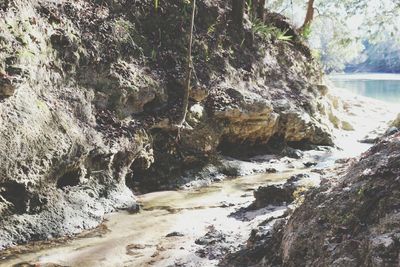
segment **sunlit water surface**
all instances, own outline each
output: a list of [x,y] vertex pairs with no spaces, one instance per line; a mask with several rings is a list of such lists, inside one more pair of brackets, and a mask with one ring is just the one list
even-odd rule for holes
[[366,73],[362,74],[344,74],[330,75],[329,79],[332,83],[331,92],[340,97],[344,103],[344,108],[347,113],[338,115],[341,119],[349,122],[354,129],[353,131],[336,131],[335,135],[336,137],[335,143],[338,148],[334,153],[330,155],[319,163],[318,167],[323,168],[331,166],[338,159],[358,156],[372,146],[372,143],[359,142],[362,140],[382,136],[389,127],[390,121],[394,119],[400,111],[400,74],[387,74]]
[[400,104],[400,74],[382,74],[366,73],[364,74],[347,74],[331,75],[330,78],[334,84],[338,87],[343,88],[357,94],[391,103],[396,103]]

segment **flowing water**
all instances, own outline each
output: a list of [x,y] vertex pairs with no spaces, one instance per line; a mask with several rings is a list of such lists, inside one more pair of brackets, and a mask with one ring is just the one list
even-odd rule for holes
[[[56,264],[64,266],[183,266],[211,266],[218,262],[208,258],[204,264],[204,259],[196,255],[201,246],[195,244],[195,240],[203,236],[211,229],[230,234],[230,236],[226,241],[229,247],[245,242],[252,228],[265,219],[281,216],[286,208],[282,207],[270,207],[262,211],[247,212],[245,216],[240,218],[229,215],[235,211],[238,206],[248,206],[252,200],[252,191],[260,185],[279,183],[286,179],[295,172],[285,172],[277,174],[262,174],[223,181],[204,188],[189,190],[167,191],[146,194],[138,197],[144,208],[139,214],[130,214],[126,212],[120,212],[108,215],[105,224],[107,228],[107,232],[88,238],[79,238],[58,246],[25,254],[11,256],[10,260],[4,262],[4,266],[10,266],[23,262],[46,264]],[[169,237],[167,235],[175,232],[179,234]]]
[[[57,264],[63,266],[206,266],[215,266],[219,260],[209,256],[205,258],[201,255],[207,252],[203,246],[196,244],[196,240],[211,231],[225,234],[222,239],[226,250],[218,251],[218,246],[211,254],[225,253],[230,250],[234,250],[245,244],[251,230],[261,222],[269,218],[281,216],[287,208],[270,206],[262,210],[247,212],[238,217],[232,215],[242,207],[248,206],[253,200],[253,190],[261,185],[281,183],[295,173],[310,172],[293,166],[275,174],[259,174],[220,182],[198,189],[159,192],[146,194],[138,197],[144,208],[139,214],[130,214],[126,212],[119,212],[107,215],[101,231],[94,231],[92,235],[77,238],[56,244],[23,246],[10,251],[0,262],[0,266],[11,266],[25,262],[37,264],[31,266],[53,266]],[[333,152],[307,152],[318,156],[318,168],[325,168],[333,165],[336,159],[358,155],[370,147],[357,141],[379,126],[384,129],[388,121],[393,118],[399,105],[392,104],[400,99],[400,75],[341,75],[332,77],[334,84],[346,89],[338,93],[346,102],[348,113],[346,118],[356,131],[338,131],[336,143],[339,148]],[[385,103],[363,97],[370,97],[389,102]],[[349,90],[360,95],[346,95]],[[310,183],[318,183],[311,179]]]

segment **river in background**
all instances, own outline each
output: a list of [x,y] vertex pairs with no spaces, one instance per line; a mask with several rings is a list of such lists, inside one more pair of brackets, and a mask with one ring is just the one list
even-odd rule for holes
[[334,85],[340,88],[343,88],[357,94],[387,102],[394,103],[400,103],[400,74],[388,74],[366,73],[359,74],[358,72],[354,74],[343,74],[331,75],[329,76]]

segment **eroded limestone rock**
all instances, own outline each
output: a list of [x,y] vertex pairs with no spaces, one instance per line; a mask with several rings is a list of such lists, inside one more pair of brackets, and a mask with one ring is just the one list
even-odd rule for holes
[[[71,234],[93,227],[100,223],[105,213],[116,209],[133,207],[136,199],[126,185],[142,190],[148,182],[153,190],[163,188],[164,183],[175,186],[183,171],[199,169],[217,157],[224,144],[236,148],[242,153],[265,153],[270,143],[283,148],[289,142],[317,144],[330,144],[330,124],[326,115],[319,112],[324,92],[318,66],[312,62],[300,43],[265,42],[258,38],[239,47],[237,41],[222,33],[219,26],[227,24],[229,8],[224,1],[200,1],[198,10],[194,64],[196,76],[191,97],[196,103],[190,102],[188,121],[193,130],[184,129],[179,133],[172,127],[181,113],[182,84],[186,59],[186,46],[182,46],[187,32],[176,29],[176,25],[186,25],[181,14],[183,1],[166,1],[162,16],[167,20],[155,19],[153,1],[107,1],[106,6],[96,1],[37,1],[18,0],[1,4],[2,12],[0,19],[1,69],[0,88],[0,213],[0,248],[35,239],[42,239]],[[215,26],[215,32],[207,33],[211,26]]]
[[399,171],[400,153],[400,134],[397,133],[383,139],[360,157],[356,160],[348,162],[344,174],[336,179],[326,179],[320,187],[307,193],[304,201],[293,213],[288,220],[282,220],[277,223],[272,230],[254,240],[254,236],[250,239],[253,243],[245,250],[230,257],[225,266],[376,266],[398,266],[400,249],[399,242],[399,219],[400,215],[398,209],[400,197]]

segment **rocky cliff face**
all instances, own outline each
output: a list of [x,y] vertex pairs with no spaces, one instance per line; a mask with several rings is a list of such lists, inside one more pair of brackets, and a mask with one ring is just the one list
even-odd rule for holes
[[152,1],[45,1],[7,0],[0,3],[0,26],[3,30],[0,34],[0,145],[2,152],[0,156],[0,248],[33,239],[41,239],[74,233],[96,226],[106,212],[134,205],[134,196],[126,185],[140,187],[149,183],[155,188],[169,178],[181,175],[184,170],[197,168],[208,162],[220,152],[227,154],[244,154],[265,153],[269,149],[289,143],[294,146],[304,146],[310,144],[332,145],[330,131],[331,105],[325,98],[326,91],[318,68],[298,41],[289,43],[273,39],[266,41],[251,33],[247,25],[242,39],[238,40],[227,29],[230,7],[223,1],[202,1],[198,7],[193,61],[195,70],[188,122],[194,130],[183,130],[178,140],[176,130],[171,128],[180,111],[189,7],[182,1],[164,1],[156,11]]
[[[330,264],[337,266],[397,266],[399,262],[399,227],[398,223],[399,187],[399,152],[400,136],[397,134],[382,141],[367,152],[356,163],[349,167],[347,174],[337,181],[333,181],[334,185],[330,190],[328,185],[309,196],[312,201],[307,202],[294,216],[288,224],[287,229],[283,234],[282,249],[282,261],[289,265],[300,261],[295,256],[295,251],[306,251],[306,254],[313,255],[315,263],[323,265]],[[299,221],[307,220],[307,229]],[[318,238],[316,233],[312,234],[312,230],[318,230]],[[304,236],[308,236],[308,241],[303,240]],[[331,207],[334,209],[326,209],[322,207]],[[290,222],[296,220],[296,225]]]

